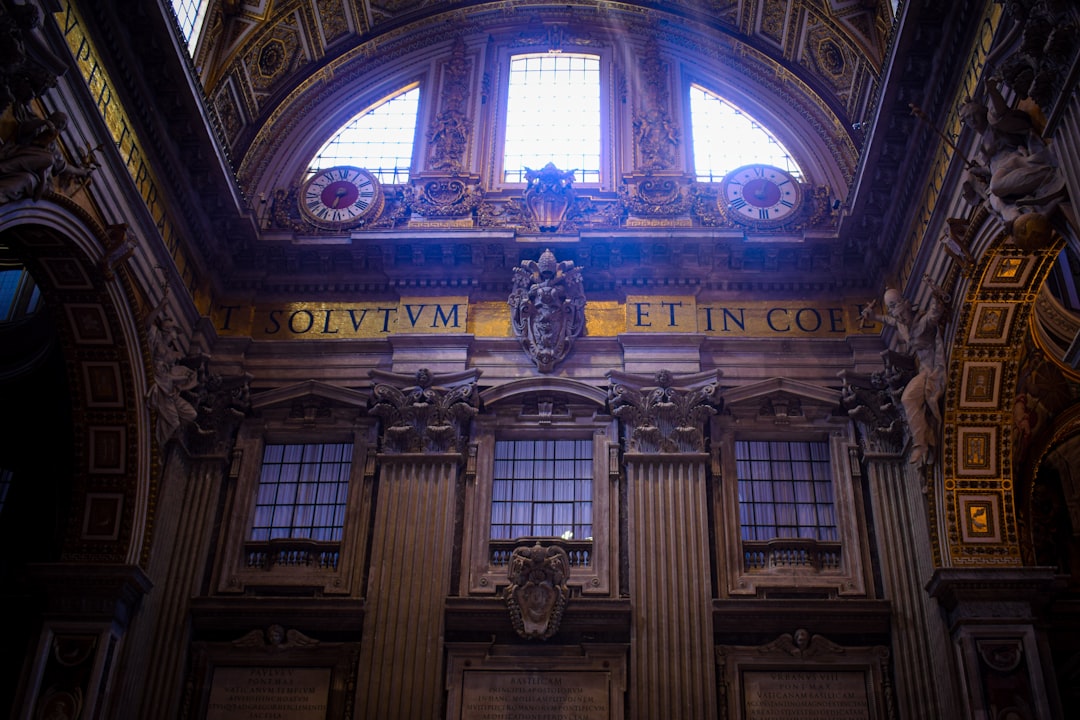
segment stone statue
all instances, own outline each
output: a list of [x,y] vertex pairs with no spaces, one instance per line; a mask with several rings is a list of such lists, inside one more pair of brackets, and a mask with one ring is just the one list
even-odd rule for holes
[[901,407],[912,439],[910,462],[921,466],[933,462],[941,420],[940,405],[944,390],[946,373],[945,350],[941,325],[947,299],[945,293],[931,283],[933,290],[931,302],[925,310],[917,312],[910,302],[896,289],[890,288],[883,294],[887,315],[877,314],[874,309],[877,302],[871,302],[861,313],[864,320],[871,319],[895,327],[900,341],[898,354],[914,358],[916,367],[914,376],[906,383],[900,396]]
[[964,122],[980,134],[976,158],[965,184],[965,197],[971,202],[985,200],[1002,221],[1010,235],[1017,219],[1025,213],[1036,212],[1049,215],[1065,198],[1065,180],[1047,146],[1035,128],[1031,116],[1022,110],[1008,107],[995,81],[989,80],[986,93],[990,106],[972,99],[962,106],[960,114]]
[[68,164],[57,146],[57,139],[67,124],[67,116],[61,112],[55,112],[45,119],[30,115],[20,121],[14,138],[0,147],[0,204],[28,197],[38,201],[50,185],[52,177],[88,177],[93,167]]
[[185,395],[197,388],[200,382],[198,368],[205,364],[207,357],[202,354],[189,355],[184,349],[179,329],[165,308],[167,294],[150,313],[147,319],[147,334],[151,355],[153,376],[147,395],[148,403],[157,412],[157,439],[160,447],[170,440],[185,423],[196,425],[198,413],[194,405]]

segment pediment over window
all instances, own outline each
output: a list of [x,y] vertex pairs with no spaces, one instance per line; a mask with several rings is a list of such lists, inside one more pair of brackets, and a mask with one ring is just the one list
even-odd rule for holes
[[543,378],[514,381],[481,392],[481,401],[485,407],[501,406],[506,407],[516,404],[524,408],[536,405],[537,399],[559,396],[565,398],[566,402],[575,404],[595,405],[597,410],[606,406],[607,396],[605,391],[588,384],[562,378],[547,377]]
[[286,427],[307,428],[325,428],[350,425],[367,412],[368,398],[367,393],[314,380],[306,381],[277,388],[253,395],[251,405],[256,415],[283,423]]
[[791,422],[810,423],[826,419],[837,413],[840,401],[840,391],[786,378],[774,378],[764,381],[723,391],[725,415],[732,416],[738,421],[770,422],[782,426]]

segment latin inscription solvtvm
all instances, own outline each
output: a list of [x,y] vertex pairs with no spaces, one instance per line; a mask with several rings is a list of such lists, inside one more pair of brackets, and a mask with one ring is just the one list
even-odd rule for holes
[[871,720],[865,673],[857,671],[746,671],[742,672],[744,715],[745,720],[786,720],[797,717],[801,720]]
[[543,671],[529,672],[465,671],[463,678],[461,712],[460,720],[580,720],[610,720],[609,672],[563,672]]

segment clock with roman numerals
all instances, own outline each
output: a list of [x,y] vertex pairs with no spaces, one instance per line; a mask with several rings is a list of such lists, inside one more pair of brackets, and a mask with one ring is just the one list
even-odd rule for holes
[[757,228],[775,227],[790,221],[801,208],[803,197],[801,185],[791,174],[779,168],[767,165],[755,164],[738,168],[728,173],[721,182],[722,190],[719,203],[724,214],[733,221]]
[[349,166],[340,166],[320,170],[303,185],[298,196],[299,209],[306,220],[320,228],[334,230],[353,227],[378,214],[383,207],[384,199],[380,184],[373,174],[361,168]]

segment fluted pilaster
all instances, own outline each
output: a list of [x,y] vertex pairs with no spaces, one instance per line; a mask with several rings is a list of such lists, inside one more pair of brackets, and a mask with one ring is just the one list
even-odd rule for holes
[[362,717],[371,720],[391,718],[430,719],[441,718],[443,687],[443,653],[444,601],[449,592],[455,507],[455,484],[460,454],[383,456],[372,545],[357,701]]
[[628,494],[629,577],[634,642],[631,647],[631,675],[629,703],[632,717],[674,720],[707,720],[716,717],[715,672],[712,649],[710,569],[705,473],[707,454],[629,454],[626,459]]
[[175,718],[180,708],[189,638],[188,614],[191,598],[198,594],[208,560],[225,469],[223,458],[208,458],[187,462],[184,453],[174,452],[164,480],[156,529],[157,538],[149,562],[149,573],[155,584],[154,592],[149,595],[130,646],[131,654],[126,657],[128,685],[124,689],[117,718]]
[[950,657],[952,651],[946,639],[948,634],[936,605],[924,589],[934,570],[929,541],[930,537],[921,480],[899,453],[867,453],[865,457],[875,526],[879,546],[887,551],[879,554],[883,590],[892,607],[892,652],[897,704],[902,718],[961,717],[957,704],[958,690]]

